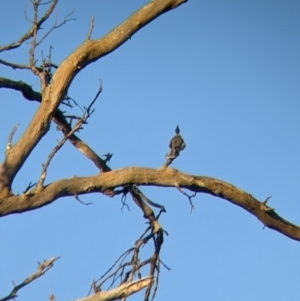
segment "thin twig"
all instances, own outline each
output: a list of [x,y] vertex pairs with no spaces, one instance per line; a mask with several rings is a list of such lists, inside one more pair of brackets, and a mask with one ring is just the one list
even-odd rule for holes
[[93,204],[92,202],[84,203],[86,202],[81,201],[79,197],[77,196],[79,195],[74,195],[75,199],[80,203],[87,206]]
[[93,109],[91,112],[91,109],[97,99],[101,93],[103,88],[102,85],[102,81],[100,78],[99,82],[100,80],[100,83],[98,91],[96,95],[90,104],[86,109],[84,106],[84,108],[86,112],[86,114],[92,115],[91,114],[93,113]]
[[56,301],[56,299],[54,294],[50,294],[49,299],[49,301]]
[[82,118],[77,121],[73,129],[65,135],[64,136],[53,149],[51,153],[49,155],[45,164],[43,164],[40,178],[37,184],[37,189],[41,189],[45,180],[47,172],[47,168],[48,168],[54,156],[62,147],[69,138],[71,136],[82,128],[82,125],[86,123],[87,120],[91,115],[94,111],[92,108],[92,106],[95,102],[100,94],[102,90],[102,83],[100,80],[101,84],[100,87],[95,97],[87,108],[85,108],[85,112],[83,114]]
[[166,265],[162,260],[159,260],[162,265],[169,271],[172,269]]
[[36,43],[36,47],[40,45],[51,33],[51,32],[60,27],[63,25],[65,25],[67,22],[77,20],[74,18],[69,18],[74,12],[74,10],[70,12],[70,13],[65,16],[64,20],[59,23],[57,23],[58,19],[56,15],[56,22],[54,24],[42,38],[37,42]]
[[[160,269],[160,264],[161,262],[159,258],[160,249],[163,242],[163,230],[159,231],[159,233],[155,234],[152,232],[146,236],[145,235],[152,227],[148,227],[146,229],[135,243],[134,247],[130,249],[125,252],[118,258],[110,269],[101,277],[95,282],[96,289],[102,291],[102,286],[109,281],[110,283],[108,290],[115,284],[117,280],[120,280],[120,285],[127,283],[133,283],[135,278],[142,279],[142,275],[141,270],[143,267],[150,266],[150,272],[147,276],[154,280],[148,283],[146,295],[148,294],[147,300],[150,295],[155,296],[158,286],[158,280],[153,281],[159,277]],[[148,243],[152,238],[155,246],[154,254],[153,252],[152,256],[142,261],[140,259],[140,251],[142,247]],[[131,260],[124,262],[127,256],[132,253]],[[154,284],[153,292],[151,295],[151,289]],[[93,288],[91,287],[88,296]],[[125,269],[129,269],[126,272]],[[120,300],[124,300],[124,298]]]
[[264,200],[263,204],[266,205],[269,199],[273,197],[272,196],[268,196],[270,197],[267,197],[265,201]]
[[80,121],[78,121],[72,130],[65,136],[60,140],[58,144],[54,147],[52,151],[49,155],[47,160],[46,160],[45,164],[42,165],[42,170],[40,178],[37,184],[37,189],[40,189],[43,185],[44,182],[46,178],[47,173],[47,169],[49,166],[54,156],[62,147],[69,137],[70,136],[81,128],[82,122]]
[[[58,0],[55,0],[47,2],[51,4],[48,9],[45,13],[43,17],[38,21],[37,21],[35,25],[34,23],[27,33],[24,34],[17,42],[13,42],[5,46],[1,46],[0,48],[0,52],[18,48],[19,47],[26,41],[32,37],[34,36],[35,31],[40,29],[42,24],[49,18],[57,4]],[[26,9],[25,11],[25,18],[26,16]]]
[[5,301],[13,299],[17,297],[17,293],[20,289],[24,287],[36,279],[40,277],[46,273],[47,271],[53,267],[53,263],[58,259],[61,257],[53,257],[49,259],[44,261],[43,262],[38,264],[38,267],[37,272],[34,273],[25,279],[24,280],[23,282],[17,285],[14,285],[13,289],[11,291],[6,297],[2,298],[0,298],[0,301]]
[[184,195],[189,199],[189,204],[190,202],[191,209],[190,213],[192,213],[192,212],[195,208],[193,204],[192,199],[193,198],[197,195],[197,192],[196,192],[192,195],[191,196],[186,193],[182,190],[180,186],[176,185],[175,187],[177,188],[179,192],[180,192]]
[[159,281],[160,271],[160,260],[158,260],[156,264],[157,274],[154,280],[154,286],[152,295],[151,300],[152,301],[153,301],[156,295],[158,288]]
[[23,192],[23,194],[27,194],[29,190],[35,186],[36,186],[37,183],[33,183],[31,181]]
[[122,205],[121,210],[122,214],[123,212],[123,208],[126,207],[128,211],[129,212],[130,212],[130,208],[128,204],[126,202],[126,197],[128,190],[127,192],[123,192],[123,194],[121,200]]
[[12,142],[13,136],[14,136],[19,125],[19,123],[17,123],[14,127],[8,138],[8,142],[6,146],[6,151],[10,150],[12,147]]
[[90,40],[90,39],[94,25],[94,16],[92,16],[90,22],[89,30],[87,35],[86,40]]
[[33,22],[32,30],[33,28],[32,40],[30,49],[29,54],[29,64],[33,73],[38,76],[41,72],[36,68],[35,63],[35,53],[37,34],[39,28],[38,25],[38,10],[39,2],[41,1],[32,1],[34,13],[33,19],[32,24]]
[[29,65],[19,64],[13,63],[3,60],[0,59],[0,64],[4,65],[8,67],[10,67],[15,70],[16,69],[24,69],[31,70],[31,67]]

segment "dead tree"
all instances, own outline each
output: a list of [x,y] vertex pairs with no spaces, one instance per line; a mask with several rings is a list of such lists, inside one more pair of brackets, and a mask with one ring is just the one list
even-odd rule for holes
[[[115,50],[130,38],[143,27],[161,15],[183,4],[187,0],[153,0],[130,16],[127,20],[103,37],[92,41],[93,18],[85,41],[80,45],[58,66],[51,61],[51,50],[47,59],[43,58],[40,67],[36,63],[36,47],[55,29],[72,19],[69,15],[60,23],[56,23],[44,36],[39,37],[41,27],[53,12],[59,0],[44,2],[40,0],[32,0],[34,15],[31,28],[15,42],[0,47],[0,52],[11,51],[22,46],[27,41],[31,42],[28,64],[21,64],[0,60],[1,64],[9,68],[18,69],[27,69],[40,79],[40,91],[34,91],[28,83],[8,78],[0,77],[0,88],[12,89],[21,93],[26,100],[39,102],[38,109],[27,128],[18,140],[14,143],[13,138],[18,126],[13,129],[8,138],[4,160],[0,165],[0,217],[37,209],[50,204],[62,198],[72,196],[80,201],[79,196],[84,194],[97,193],[112,197],[119,195],[130,196],[148,221],[149,225],[138,239],[133,247],[122,254],[109,271],[91,285],[92,295],[78,300],[91,301],[124,299],[145,288],[145,301],[154,297],[158,286],[159,270],[162,263],[159,256],[166,232],[159,222],[159,217],[166,210],[163,206],[152,201],[142,192],[142,186],[174,187],[188,198],[192,209],[193,207],[192,199],[198,193],[205,193],[225,200],[244,209],[253,215],[267,227],[295,240],[300,240],[300,228],[279,216],[267,203],[268,199],[262,201],[230,184],[217,179],[183,173],[170,167],[171,162],[178,156],[167,157],[167,162],[159,169],[130,167],[112,171],[108,164],[113,154],[108,153],[102,158],[85,142],[77,135],[94,111],[93,107],[102,90],[102,84],[88,107],[84,108],[82,116],[68,116],[58,108],[61,103],[68,105],[73,101],[68,95],[68,89],[79,72],[92,63]],[[88,177],[75,177],[68,179],[60,179],[46,185],[44,183],[47,176],[47,170],[53,157],[65,143],[70,143],[99,169],[99,173]],[[29,156],[42,139],[49,131],[50,123],[54,123],[62,133],[62,138],[49,155],[42,168],[41,174],[34,184],[30,183],[22,194],[15,194],[12,190],[13,181]],[[51,258],[38,265],[38,270],[12,289],[1,301],[15,298],[18,291],[50,269],[57,258]],[[140,248],[150,241],[155,243],[151,257],[142,260],[139,255]],[[48,8],[41,18],[38,13],[41,4],[47,4]],[[109,281],[116,286],[104,292],[102,285]],[[143,275],[141,268],[148,267],[148,274]],[[154,207],[160,209],[157,215],[153,212]],[[182,190],[191,191],[191,196]],[[54,294],[49,299],[55,300]]]

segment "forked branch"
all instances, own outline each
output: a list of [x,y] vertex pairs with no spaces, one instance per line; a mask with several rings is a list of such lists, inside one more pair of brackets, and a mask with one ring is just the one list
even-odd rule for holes
[[29,31],[19,38],[17,42],[13,42],[5,46],[0,46],[0,52],[14,49],[20,47],[23,43],[29,39],[34,36],[35,31],[40,29],[42,24],[49,18],[57,4],[58,0],[53,0],[50,5],[48,9],[42,17],[41,19],[36,22],[36,24],[33,24]]
[[36,209],[49,204],[63,197],[78,195],[94,192],[104,193],[108,190],[112,190],[119,187],[133,184],[138,185],[168,187],[176,187],[177,185],[192,192],[205,193],[225,200],[244,209],[256,217],[267,227],[275,230],[295,240],[300,241],[300,227],[289,222],[281,217],[273,210],[269,210],[267,205],[257,200],[253,196],[226,182],[216,179],[207,177],[184,174],[177,170],[169,168],[154,169],[148,168],[129,167],[103,173],[89,177],[75,177],[68,179],[62,179],[49,184],[41,192],[35,193],[34,188],[29,195],[11,195],[6,198],[4,202],[0,202],[0,216],[23,212]]
[[[88,65],[115,50],[129,39],[139,30],[162,14],[186,2],[186,0],[152,0],[137,11],[126,20],[101,39],[95,40],[88,40],[83,43],[67,58],[62,63],[56,71],[49,85],[43,88],[43,100],[31,122],[23,134],[12,149],[6,154],[5,163],[7,174],[7,181],[10,185],[21,167],[24,163],[32,151],[44,135],[48,132],[52,118],[56,112],[59,105],[63,100],[67,94],[68,89],[76,75]],[[33,37],[36,27],[33,26],[31,36]],[[40,26],[40,21],[36,24]],[[54,0],[53,3],[58,2]]]
[[[136,279],[146,279],[142,277],[143,272],[142,269],[145,270],[145,267],[149,266],[149,271],[146,277],[148,279],[152,279],[146,287],[147,287],[144,300],[148,300],[150,296],[151,290],[154,287],[152,295],[152,301],[156,292],[158,283],[157,279],[159,276],[160,271],[159,267],[160,265],[159,254],[161,246],[163,242],[163,230],[156,234],[151,231],[151,227],[148,227],[141,236],[135,243],[135,246],[122,254],[108,271],[99,279],[92,282],[91,292],[92,288],[95,293],[103,291],[103,286],[109,282],[110,282],[109,289],[118,281],[121,285],[127,283],[134,283]],[[153,239],[154,249],[152,256],[142,260],[140,254],[143,247]],[[127,260],[125,259],[132,253],[131,259]],[[122,301],[128,296],[124,294]]]
[[37,188],[39,191],[42,187],[46,177],[47,169],[56,153],[60,150],[65,143],[73,134],[81,129],[83,124],[87,123],[88,118],[91,116],[94,111],[92,107],[102,91],[102,83],[100,80],[100,87],[96,95],[90,104],[85,110],[82,117],[78,119],[74,127],[62,138],[49,155],[46,162],[43,165],[43,166],[40,178],[37,184]]
[[76,19],[74,18],[70,18],[70,16],[75,12],[73,11],[66,15],[63,21],[59,22],[58,21],[57,17],[56,16],[56,21],[52,26],[44,35],[40,40],[36,42],[36,47],[40,45],[54,30],[59,28],[64,25],[68,22],[70,21],[74,21]]
[[14,286],[10,293],[6,296],[2,298],[0,298],[0,301],[5,301],[9,300],[14,299],[17,297],[17,293],[20,289],[24,287],[36,279],[40,277],[45,274],[48,270],[52,268],[55,261],[59,259],[59,257],[53,257],[49,259],[42,262],[43,263],[38,263],[38,267],[37,271],[25,279],[24,280],[23,282],[17,285],[14,285]]

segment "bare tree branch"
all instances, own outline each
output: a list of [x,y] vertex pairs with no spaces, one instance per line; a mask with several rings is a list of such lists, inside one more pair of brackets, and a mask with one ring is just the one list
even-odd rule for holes
[[65,16],[64,20],[59,23],[58,22],[57,18],[56,17],[56,22],[54,24],[41,39],[37,42],[36,41],[36,46],[39,46],[51,33],[53,31],[56,29],[61,27],[61,26],[66,24],[67,22],[75,20],[75,18],[68,18],[75,12],[73,11],[71,12]]
[[148,186],[171,187],[175,187],[179,186],[193,192],[205,193],[228,201],[244,209],[259,219],[267,227],[277,231],[295,240],[300,241],[300,228],[279,216],[274,210],[268,210],[268,206],[254,198],[251,194],[245,192],[230,184],[217,179],[186,174],[174,169],[168,168],[155,169],[145,168],[130,167],[113,171],[105,172],[95,176],[87,177],[75,177],[68,179],[62,179],[54,182],[46,186],[39,193],[35,193],[34,189],[25,195],[11,195],[6,197],[5,201],[0,199],[0,216],[23,212],[36,209],[49,204],[62,197],[78,195],[94,192],[106,193],[105,191],[126,185],[132,184]]
[[35,24],[33,24],[29,31],[22,36],[17,42],[13,42],[5,46],[0,46],[0,52],[14,49],[19,47],[26,41],[32,37],[33,37],[35,30],[36,30],[40,29],[42,24],[49,18],[57,4],[58,0],[54,0],[50,1],[52,2],[48,9],[45,13],[43,17]]
[[196,192],[192,195],[191,196],[186,193],[182,190],[180,186],[175,187],[177,188],[179,192],[186,196],[189,200],[190,206],[191,208],[190,213],[192,213],[193,209],[195,209],[193,204],[192,199],[193,198],[197,195],[197,192]]
[[[72,135],[79,130],[82,129],[82,125],[87,122],[87,120],[91,115],[93,112],[92,107],[102,91],[102,83],[100,80],[100,87],[96,95],[90,104],[85,110],[82,117],[78,119],[75,125],[72,130],[68,132],[68,134],[63,137],[61,141],[57,144],[49,155],[47,159],[47,160],[43,166],[40,178],[37,184],[37,188],[38,190],[42,188],[44,182],[46,177],[47,169],[49,167],[50,163],[54,156],[57,152],[64,144],[69,138]],[[78,196],[77,199],[79,200]]]
[[[281,233],[295,240],[300,240],[300,228],[285,220],[276,214],[275,210],[268,210],[269,207],[255,199],[249,194],[227,183],[211,178],[197,177],[205,180],[205,186],[195,186],[191,183],[195,180],[194,176],[190,176],[190,182],[183,181],[178,175],[171,180],[168,176],[165,180],[164,184],[154,181],[149,183],[149,179],[145,179],[144,183],[148,183],[149,185],[168,186],[186,188],[194,192],[202,192],[217,196],[229,201],[243,208],[258,218],[264,225]],[[51,184],[44,189],[44,192],[48,190],[50,185],[55,193],[48,197],[42,196],[31,196],[31,201],[22,204],[27,206],[19,206],[22,196],[10,196],[11,202],[5,202],[6,205],[0,201],[0,216],[35,209],[47,205],[62,196],[85,194],[89,191],[86,187],[92,186],[98,176],[89,178],[76,178],[68,180],[60,180],[64,183],[58,181]],[[111,170],[107,166],[105,160],[102,159],[81,140],[74,134],[69,137],[70,142],[80,151],[93,161],[98,168],[107,171]],[[0,87],[6,87],[21,91],[26,99],[40,101],[41,99],[41,94],[32,90],[30,86],[22,82],[15,82],[4,78],[0,78]],[[141,178],[128,178],[127,175],[125,180],[118,183],[112,183],[112,187],[102,186],[99,181],[98,189],[95,185],[94,191],[101,192],[124,185],[133,184],[142,184]],[[53,118],[54,122],[59,125],[65,136],[72,130],[61,112],[57,110]],[[155,176],[160,177],[164,174],[170,173],[173,169],[167,168],[161,168]],[[132,168],[122,170],[124,173],[132,175]],[[74,187],[69,194],[65,192],[70,187]],[[1,174],[3,174],[4,165],[1,165]],[[108,174],[120,173],[120,171],[115,171]],[[140,177],[143,173],[140,172],[136,174]],[[151,178],[152,172],[146,175]],[[90,184],[88,179],[91,179]]]
[[14,299],[17,297],[17,293],[20,289],[24,287],[36,279],[40,277],[45,274],[48,270],[52,268],[55,261],[59,259],[59,257],[53,257],[49,259],[44,261],[43,262],[38,264],[38,268],[37,272],[34,273],[25,279],[24,280],[23,282],[17,285],[14,285],[14,286],[11,292],[6,297],[0,298],[0,301],[5,301],[9,300]]
[[13,129],[9,136],[8,141],[6,148],[6,150],[7,150],[11,149],[12,145],[12,140],[15,133],[19,125],[20,124],[16,124]]
[[90,22],[89,30],[87,35],[86,40],[90,40],[93,28],[94,28],[94,18],[92,15]]
[[41,93],[34,91],[31,87],[31,86],[21,81],[14,81],[7,78],[0,77],[0,88],[7,88],[15,90],[21,92],[24,98],[31,101],[36,101],[41,102],[42,98],[42,97]]
[[56,301],[55,295],[54,294],[50,294],[49,297],[49,301]]
[[[147,287],[144,300],[148,300],[149,298],[152,286],[154,285],[154,291],[153,298],[156,291],[158,282],[157,283],[157,279],[160,273],[159,268],[160,263],[158,259],[161,245],[163,241],[162,237],[163,235],[163,231],[161,231],[155,235],[152,231],[149,235],[145,235],[151,230],[149,226],[144,232],[140,238],[135,242],[135,246],[124,252],[117,260],[112,266],[101,278],[96,281],[93,281],[91,289],[98,292],[102,291],[102,286],[110,280],[111,284],[109,288],[118,280],[123,284],[126,283],[132,283],[137,276],[138,279],[142,279],[142,274],[141,269],[149,265],[150,269],[149,274],[146,276],[151,278],[156,281],[151,281]],[[140,252],[142,247],[143,248],[152,238],[155,246],[154,248],[154,252],[151,257],[141,261]],[[132,254],[131,260],[125,262],[125,258],[126,259],[131,252]],[[125,300],[127,296],[123,296],[122,300]],[[117,266],[118,262],[120,264]]]
[[30,66],[29,65],[19,64],[13,63],[3,60],[0,59],[0,64],[4,65],[8,67],[11,67],[13,69],[24,69],[31,70]]
[[154,214],[153,210],[143,201],[142,196],[141,198],[142,193],[134,187],[130,189],[130,193],[131,195],[133,200],[136,204],[142,211],[144,215],[144,217],[148,219],[150,224],[151,228],[153,234],[158,233],[162,228]]
[[101,291],[91,296],[79,299],[74,300],[76,301],[106,301],[115,300],[119,299],[123,297],[127,297],[135,293],[140,291],[144,288],[148,286],[152,281],[152,277],[147,277],[128,283],[126,283],[122,284],[116,288],[108,291]]
[[[33,5],[34,15],[32,23],[33,24],[32,29],[33,27],[33,32],[30,50],[29,53],[29,63],[32,71],[35,75],[39,76],[41,73],[42,72],[38,70],[35,65],[36,61],[35,60],[35,51],[37,44],[37,34],[39,29],[38,24],[38,8],[41,2],[42,1],[31,1]],[[42,87],[46,86],[45,85],[45,81],[41,78],[42,83]]]
[[[166,232],[158,222],[161,213],[166,211],[163,206],[152,201],[144,195],[136,185],[167,187],[175,187],[190,200],[191,211],[194,207],[191,199],[198,193],[205,193],[228,201],[244,209],[259,219],[264,225],[281,233],[295,240],[300,241],[300,228],[277,215],[274,209],[267,206],[268,198],[261,203],[251,195],[226,182],[211,178],[185,174],[168,167],[178,155],[171,157],[167,155],[166,162],[161,169],[139,168],[128,168],[112,171],[107,163],[113,154],[107,153],[105,159],[101,159],[90,147],[74,134],[93,112],[92,106],[102,90],[102,84],[92,103],[86,108],[82,118],[71,116],[71,122],[67,122],[67,117],[57,107],[67,99],[68,89],[76,75],[87,66],[113,51],[123,44],[144,26],[162,14],[182,4],[188,0],[153,0],[136,12],[124,22],[101,39],[90,40],[94,21],[92,17],[86,40],[67,58],[63,62],[52,77],[51,49],[48,62],[42,57],[42,66],[37,68],[35,58],[35,49],[53,30],[70,20],[67,16],[62,23],[55,23],[38,42],[37,35],[42,23],[51,15],[58,1],[54,0],[43,2],[39,0],[32,0],[34,15],[31,29],[16,42],[0,48],[0,52],[17,48],[26,40],[32,39],[29,57],[30,66],[12,63],[0,59],[0,64],[16,69],[30,69],[35,74],[40,76],[42,84],[41,93],[35,91],[26,83],[13,81],[5,78],[0,78],[0,88],[10,88],[21,92],[26,99],[37,101],[40,105],[32,121],[24,133],[16,144],[12,145],[13,130],[8,140],[6,155],[4,162],[0,166],[0,216],[29,211],[45,206],[63,197],[72,196],[80,202],[79,195],[91,193],[101,193],[112,197],[119,194],[130,194],[133,200],[143,213],[145,218],[149,220],[149,226],[132,248],[121,255],[119,259],[121,262],[116,270],[106,275],[99,285],[93,281],[94,295],[76,301],[92,301],[124,299],[132,294],[146,288],[144,300],[148,301],[150,297],[154,298],[157,290],[160,268],[160,252]],[[37,185],[30,183],[22,194],[14,195],[11,190],[11,185],[15,176],[39,141],[48,131],[51,120],[57,124],[64,136],[50,154],[43,168],[41,177]],[[59,180],[44,186],[45,175],[52,158],[68,139],[71,143],[97,166],[102,173],[94,176]],[[52,258],[39,264],[38,271],[27,278],[20,284],[15,286],[9,295],[0,300],[4,301],[14,299],[20,289],[45,273],[58,258]],[[154,251],[151,257],[141,262],[139,255],[140,247],[149,242],[154,242]],[[113,278],[112,285],[119,279],[123,282],[117,287],[108,291],[102,291],[101,285],[107,280]],[[51,4],[44,16],[38,21],[38,6]],[[147,278],[142,278],[140,269],[147,265],[151,268]],[[131,261],[123,263],[123,258],[132,252]],[[158,215],[154,213],[151,207],[156,207],[161,210]],[[193,196],[186,193],[181,188],[194,192]],[[72,129],[71,123],[75,118],[77,122]],[[50,295],[50,300],[55,300],[54,295]]]
[[[62,131],[64,135],[67,135],[70,142],[75,147],[83,154],[93,162],[96,166],[98,168],[103,171],[108,171],[111,169],[106,165],[107,159],[102,159],[84,142],[74,134],[68,136],[69,133],[72,129],[69,123],[66,119],[62,112],[58,109],[57,109],[52,119]],[[35,91],[27,84],[21,81],[13,81],[9,79],[0,77],[0,88],[8,88],[16,90],[21,92],[24,98],[33,101],[41,102],[42,98],[41,93]],[[100,87],[98,93],[102,89],[101,80],[100,83]],[[109,158],[112,156],[110,155],[107,157]]]
[[77,73],[91,63],[106,55],[116,49],[129,39],[135,33],[147,24],[162,14],[178,6],[187,0],[152,0],[104,37],[95,41],[90,40],[86,41],[77,48],[59,67],[56,71],[52,79],[51,84],[43,89],[43,101],[29,125],[14,147],[7,153],[4,164],[6,169],[7,182],[11,183],[19,170],[25,161],[42,137],[48,132],[51,120],[58,106],[64,98],[70,85]]

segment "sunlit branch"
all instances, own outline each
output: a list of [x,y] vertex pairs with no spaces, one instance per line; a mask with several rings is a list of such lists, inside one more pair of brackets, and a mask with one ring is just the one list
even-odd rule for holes
[[54,1],[49,1],[49,3],[52,2],[48,9],[45,13],[43,17],[35,24],[33,24],[29,31],[19,38],[17,42],[13,42],[5,46],[0,46],[0,52],[9,50],[14,49],[19,47],[26,41],[32,37],[33,37],[35,31],[39,29],[44,22],[49,18],[53,11],[58,1],[59,0],[52,0]]
[[5,202],[0,203],[0,216],[23,212],[36,209],[47,205],[57,200],[62,197],[78,195],[94,192],[104,193],[108,190],[112,190],[116,188],[132,184],[149,186],[170,187],[175,187],[179,186],[192,192],[205,193],[225,200],[242,208],[256,217],[267,227],[277,231],[295,240],[300,241],[300,228],[279,216],[273,209],[269,210],[270,207],[254,198],[251,194],[247,193],[232,185],[223,181],[213,178],[191,175],[182,173],[177,170],[169,168],[153,169],[149,168],[129,167],[117,170],[101,173],[95,176],[87,177],[75,177],[68,179],[62,179],[49,184],[40,192],[35,194],[34,189],[28,195],[12,195],[8,197]]
[[48,260],[43,261],[43,262],[38,264],[38,268],[37,272],[34,273],[25,279],[24,280],[23,282],[17,285],[14,285],[13,289],[11,291],[6,297],[0,298],[0,301],[5,301],[9,300],[14,299],[17,297],[17,293],[20,289],[24,287],[36,279],[40,277],[45,274],[48,270],[52,268],[55,261],[59,259],[59,257],[53,258],[53,257]]
[[20,124],[16,124],[13,129],[8,138],[8,141],[6,146],[6,150],[10,150],[12,146],[12,140],[15,133],[19,125]]
[[82,117],[78,119],[74,127],[65,135],[64,136],[61,141],[57,144],[49,155],[46,162],[43,165],[43,166],[40,178],[37,184],[37,188],[38,190],[42,188],[44,182],[46,177],[47,169],[49,166],[55,154],[61,149],[64,144],[69,138],[71,136],[76,132],[81,129],[82,129],[82,125],[85,124],[90,117],[94,111],[92,107],[96,101],[102,91],[102,83],[100,80],[100,87],[96,95],[89,105],[85,110]]

